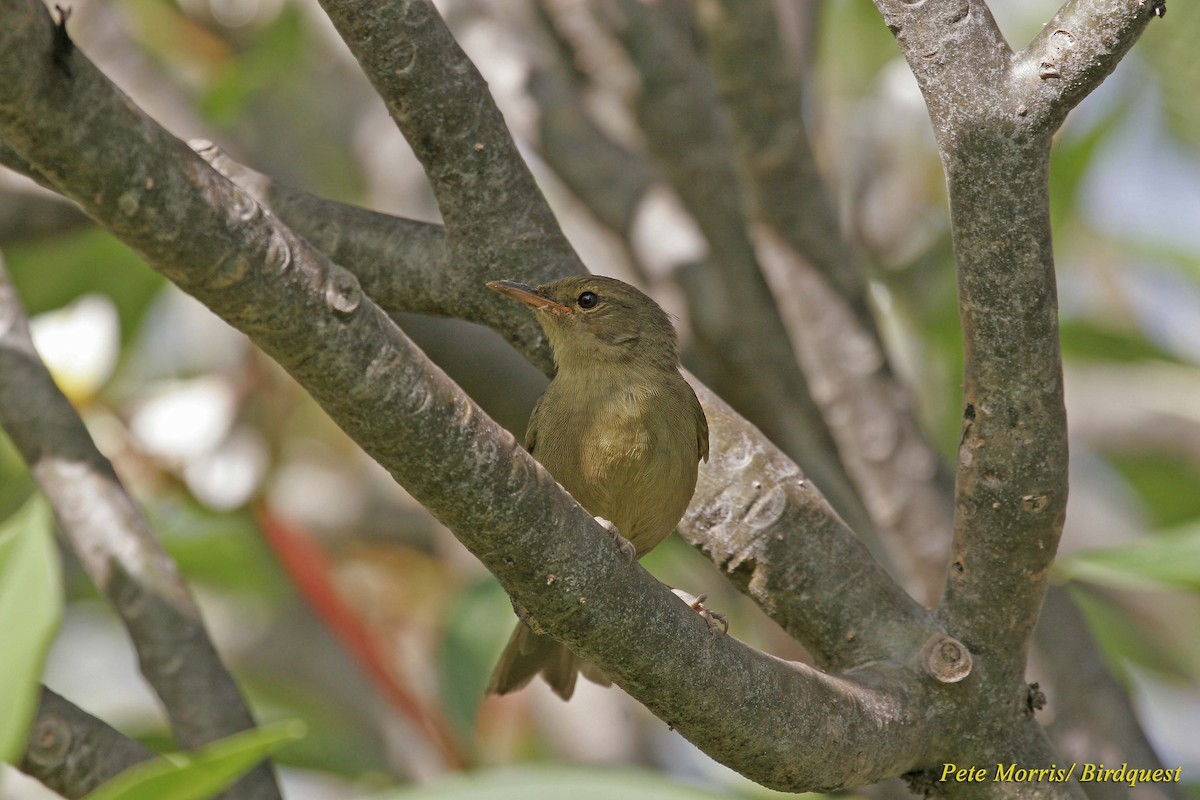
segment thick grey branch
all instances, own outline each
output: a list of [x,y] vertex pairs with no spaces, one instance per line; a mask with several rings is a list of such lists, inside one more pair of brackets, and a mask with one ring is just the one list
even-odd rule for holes
[[[710,422],[712,459],[702,467],[696,498],[679,529],[687,540],[704,551],[783,628],[811,648],[822,664],[834,669],[911,654],[929,632],[917,622],[922,615],[868,555],[851,531],[796,465],[711,391],[692,379]],[[265,199],[289,198],[281,213],[305,226],[321,218],[338,219],[351,226],[360,219],[373,230],[378,221],[342,205],[271,183],[270,179],[233,161],[213,147],[206,147],[200,152],[220,171]],[[391,298],[390,291],[398,282],[385,272],[368,269],[358,275],[368,296]],[[797,569],[797,565],[816,561],[831,569],[810,571]],[[370,251],[362,255],[369,261],[401,255]],[[846,574],[853,574],[856,599],[845,592]],[[356,239],[360,236],[349,230],[337,240]],[[523,310],[511,305],[514,316],[527,316]],[[367,233],[362,241],[383,241]],[[402,229],[413,223],[397,219]],[[426,311],[418,305],[407,310]],[[787,535],[802,530],[804,536]]]
[[1065,118],[1066,114],[1109,75],[1140,36],[1160,5],[1146,0],[1069,0],[1031,42],[1015,57],[1010,76],[1011,85],[1033,120],[1043,120],[1048,130],[1055,131]]
[[[532,320],[517,326],[496,325],[494,296],[484,287],[487,281],[529,274],[535,284],[584,270],[537,188],[475,66],[467,58],[428,0],[405,2],[357,2],[353,0],[323,0],[322,5],[377,90],[426,171],[446,225],[447,257],[462,277],[460,304],[469,308],[468,318],[483,320],[505,333],[518,348],[543,340],[541,330]],[[479,102],[462,102],[474,96]]]
[[701,466],[696,495],[680,525],[680,532],[692,544],[700,548],[799,642],[821,644],[813,653],[822,665],[834,671],[874,661],[905,662],[921,645],[927,632],[913,625],[918,606],[893,583],[787,455],[765,441],[752,445],[745,438],[755,432],[705,387],[694,383],[709,420],[712,452],[709,464]]
[[[37,0],[1,0],[7,24],[0,32],[0,71],[11,78],[0,87],[0,134],[64,193],[158,269],[256,341],[306,387],[331,416],[495,573],[531,625],[561,638],[699,746],[760,783],[795,789],[862,784],[921,762],[931,733],[915,713],[931,683],[897,667],[859,668],[852,679],[830,676],[759,653],[726,636],[713,636],[706,623],[637,565],[630,565],[596,524],[510,436],[491,421],[419,351],[361,291],[354,277],[328,260],[183,145],[131,106],[77,51],[70,54],[67,69],[55,63],[53,26]],[[929,625],[919,609],[897,597],[894,617],[912,633]],[[821,591],[838,594],[837,579],[822,565],[808,565]],[[832,759],[812,741],[835,742],[851,757]],[[64,115],[74,108],[87,115],[86,137]],[[886,605],[894,590],[872,598]]]
[[870,515],[891,562],[902,576],[909,591],[932,605],[943,581],[952,524],[950,477],[914,419],[906,391],[891,374],[867,299],[865,274],[841,236],[829,193],[817,170],[802,116],[802,86],[785,53],[772,0],[711,0],[699,6],[710,46],[708,53],[727,108],[756,219],[756,249],[798,357],[848,470]]
[[692,326],[706,354],[722,367],[726,376],[715,388],[730,402],[796,459],[856,530],[870,530],[872,522],[843,467],[833,439],[797,360],[769,287],[760,268],[745,222],[744,198],[734,158],[731,132],[720,108],[711,76],[668,9],[634,0],[618,0],[623,20],[616,31],[643,79],[636,110],[651,151],[667,179],[701,229],[711,249],[711,280],[705,282],[705,298],[689,298],[693,304]]
[[51,690],[43,687],[37,712],[22,760],[17,766],[24,772],[59,794],[72,800],[83,797],[128,768],[157,757],[153,751],[84,711]]
[[[173,732],[183,747],[195,747],[255,726],[254,719],[208,636],[199,613],[175,565],[156,540],[143,516],[123,487],[109,462],[95,447],[83,423],[38,356],[30,339],[27,321],[6,271],[0,266],[0,421],[54,509],[60,532],[98,588],[109,599],[129,631],[144,675],[164,704]],[[230,790],[230,797],[279,798],[270,766],[264,762]],[[18,73],[0,68],[6,76]]]
[[235,162],[209,141],[196,139],[190,145],[219,172],[242,187],[295,231],[336,263],[350,265],[363,286],[369,286],[372,298],[389,312],[413,312],[456,317],[486,324],[487,320],[475,304],[464,300],[475,291],[475,271],[456,263],[451,269],[442,225],[401,218],[314,196]]
[[[985,708],[1017,710],[1028,693],[1022,682],[1029,640],[1048,585],[1048,574],[1058,546],[1067,499],[1067,443],[1048,194],[1050,136],[1071,107],[1109,73],[1153,12],[1153,4],[1137,0],[1068,3],[1058,17],[1020,57],[1014,57],[982,0],[929,0],[915,5],[897,0],[875,0],[925,94],[946,175],[952,219],[965,352],[963,435],[959,450],[953,559],[939,615],[979,658],[977,690]],[[1045,744],[1029,740],[1035,752]],[[984,760],[995,753],[976,752]]]

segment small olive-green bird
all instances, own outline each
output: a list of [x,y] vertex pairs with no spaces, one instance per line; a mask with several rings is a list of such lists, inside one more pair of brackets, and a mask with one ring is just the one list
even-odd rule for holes
[[[680,373],[677,335],[667,313],[647,295],[620,280],[598,276],[572,276],[534,287],[506,281],[488,283],[488,287],[532,308],[553,350],[557,373],[533,410],[525,438],[526,448],[589,513],[601,519],[629,554],[644,555],[671,534],[686,509],[695,489],[699,461],[708,457],[708,423],[694,391]],[[504,694],[522,688],[539,672],[559,697],[570,699],[579,673],[604,686],[611,682],[595,667],[582,661],[554,639],[533,633],[524,623],[518,623],[491,678],[488,693]]]

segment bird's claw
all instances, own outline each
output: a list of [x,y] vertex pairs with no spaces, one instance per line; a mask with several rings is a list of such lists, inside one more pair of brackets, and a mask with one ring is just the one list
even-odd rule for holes
[[727,634],[729,626],[726,616],[722,613],[709,610],[703,605],[703,601],[707,599],[707,594],[696,596],[679,589],[670,589],[674,594],[679,597],[708,624],[710,633],[715,633],[719,623],[723,634]]
[[636,548],[630,541],[622,536],[614,523],[602,517],[596,516],[595,521],[613,537],[620,550],[626,557],[630,563],[636,558]]

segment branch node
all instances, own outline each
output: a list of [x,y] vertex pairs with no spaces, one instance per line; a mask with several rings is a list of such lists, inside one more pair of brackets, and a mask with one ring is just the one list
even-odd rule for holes
[[1041,709],[1046,705],[1047,699],[1045,694],[1040,688],[1039,683],[1034,682],[1027,685],[1026,710],[1026,716],[1032,718],[1037,710]]
[[972,670],[972,658],[968,649],[962,643],[945,633],[939,632],[932,635],[921,648],[920,655],[921,664],[930,675],[941,683],[956,683],[967,677]]
[[352,314],[359,306],[362,300],[362,292],[358,282],[354,275],[347,270],[334,266],[331,270],[331,274],[325,288],[325,299],[331,309],[342,315]]
[[34,763],[47,768],[60,765],[71,749],[73,738],[70,723],[55,713],[38,718],[28,739],[25,757]]
[[1039,76],[1044,79],[1055,78],[1060,78],[1061,74],[1057,65],[1047,61],[1043,61],[1040,65]]

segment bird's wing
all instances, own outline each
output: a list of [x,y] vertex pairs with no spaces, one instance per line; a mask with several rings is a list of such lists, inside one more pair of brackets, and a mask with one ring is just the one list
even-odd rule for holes
[[698,460],[708,461],[709,452],[709,430],[707,420],[702,407],[698,399],[693,392],[692,397],[693,411],[696,418],[697,442],[699,456]]
[[529,453],[533,454],[536,442],[539,416],[545,395],[544,393],[536,403],[530,416],[524,439],[524,443],[525,447]]

